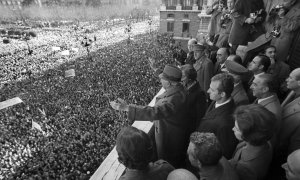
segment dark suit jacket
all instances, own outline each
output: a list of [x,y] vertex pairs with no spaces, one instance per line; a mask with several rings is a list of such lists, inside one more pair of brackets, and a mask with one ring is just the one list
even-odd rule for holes
[[239,176],[241,180],[263,180],[268,172],[268,168],[271,162],[272,158],[273,151],[271,145],[268,143],[262,146],[254,146],[250,145],[246,146],[246,142],[243,141],[237,145],[237,147],[233,157],[230,161],[230,162],[235,169],[236,169]]
[[155,138],[158,156],[159,159],[163,159],[170,163],[175,167],[179,167],[180,163],[184,160],[187,148],[189,136],[188,131],[188,123],[186,123],[187,107],[187,94],[183,86],[179,85],[167,90],[162,94],[156,98],[156,102],[154,107],[145,106],[129,105],[128,119],[132,121],[134,120],[149,121],[154,121],[155,133]]
[[200,176],[200,180],[240,180],[236,171],[228,161],[226,158],[222,157],[219,161],[218,165],[216,167],[214,166],[210,169],[201,169]]
[[231,158],[234,151],[238,142],[232,130],[234,126],[234,120],[232,116],[233,113],[235,109],[235,105],[233,100],[230,100],[230,102],[223,105],[217,108],[214,108],[216,102],[212,102],[210,106],[209,106],[205,115],[202,119],[198,128],[197,127],[197,131],[202,132],[210,132],[215,134],[219,140],[223,148],[223,153],[226,158],[229,159]]
[[189,112],[187,116],[187,120],[188,118],[190,123],[189,125],[190,129],[190,133],[194,132],[199,124],[201,119],[202,119],[206,111],[206,97],[205,93],[200,87],[199,83],[196,80],[195,83],[191,87],[187,87],[188,94],[187,98],[188,104],[188,110]]
[[284,106],[282,108],[282,123],[280,132],[279,137],[279,147],[282,154],[284,154],[284,155],[286,159],[287,155],[294,151],[298,149],[300,149],[300,103],[300,97],[295,98],[291,96],[291,101]]
[[235,86],[231,95],[231,96],[233,99],[236,106],[245,105],[249,104],[249,99],[245,90],[242,84],[243,83],[239,83],[239,84]]
[[213,76],[213,64],[211,60],[205,56],[203,56],[199,61],[198,59],[194,65],[194,67],[197,72],[197,81],[199,82],[201,89],[203,89],[206,93],[209,88],[212,76]]

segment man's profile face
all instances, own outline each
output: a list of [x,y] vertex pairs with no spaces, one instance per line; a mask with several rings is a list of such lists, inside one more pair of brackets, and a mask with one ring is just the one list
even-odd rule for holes
[[286,176],[287,180],[300,180],[300,174],[298,173],[297,172],[297,168],[299,169],[298,165],[296,165],[300,163],[295,161],[297,161],[297,158],[291,157],[295,154],[292,154],[288,156],[287,161],[287,162],[282,165],[282,167],[285,171],[286,172]]
[[190,141],[187,152],[188,158],[192,166],[197,167],[198,167],[198,163],[196,158],[195,160],[194,153],[194,149],[197,147],[191,142]]
[[210,87],[207,92],[208,92],[211,100],[213,101],[217,101],[221,99],[221,97],[222,99],[221,94],[218,89],[220,84],[220,82],[218,81],[211,81],[210,86]]
[[295,70],[291,72],[289,76],[286,80],[287,84],[287,88],[293,90],[297,89],[298,87],[299,89],[299,84],[297,79],[297,75],[299,75],[300,71],[300,69],[295,69]]
[[274,61],[276,54],[275,48],[271,47],[267,49],[266,50],[265,55],[271,59],[273,59]]
[[258,98],[261,98],[263,96],[264,92],[264,88],[266,88],[265,84],[261,78],[257,77],[253,80],[253,81],[250,87],[251,91],[252,89],[253,95],[254,96]]
[[251,72],[255,72],[259,70],[260,62],[260,58],[256,56],[250,63],[248,66],[248,70],[253,71]]

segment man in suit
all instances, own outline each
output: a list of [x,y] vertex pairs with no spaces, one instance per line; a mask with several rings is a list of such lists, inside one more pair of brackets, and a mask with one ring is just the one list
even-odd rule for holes
[[259,104],[261,105],[274,114],[276,118],[276,121],[274,118],[275,128],[275,132],[273,137],[271,140],[272,145],[276,144],[278,134],[280,129],[282,116],[282,110],[279,99],[278,98],[276,92],[277,87],[272,75],[268,74],[264,74],[257,76],[253,81],[251,86],[250,87],[253,93],[253,96],[257,98],[254,102],[255,104]]
[[197,45],[194,45],[194,56],[196,60],[196,63],[193,65],[195,69],[197,72],[197,81],[199,82],[201,89],[202,89],[206,92],[209,88],[211,78],[213,75],[213,64],[211,60],[206,56],[205,51],[205,46],[199,44],[195,44]]
[[249,63],[248,68],[249,71],[253,74],[248,83],[249,86],[245,88],[249,90],[247,92],[249,99],[249,101],[252,102],[255,100],[255,97],[253,97],[253,93],[252,92],[249,88],[251,85],[255,77],[262,74],[266,73],[271,63],[270,58],[265,55],[260,54],[260,55],[255,56],[253,60]]
[[284,158],[285,160],[287,157],[287,155],[297,149],[300,149],[300,120],[299,122],[300,116],[300,68],[298,68],[292,71],[287,79],[287,88],[293,91],[295,95],[293,96],[289,96],[289,99],[285,100],[286,103],[282,106],[283,110],[282,115],[282,123],[281,130],[279,136],[279,147],[281,151],[281,153],[285,155]]
[[224,64],[226,60],[230,54],[229,49],[227,48],[220,48],[217,52],[217,57],[216,55],[217,61],[214,66],[214,75],[215,75],[222,72],[222,68],[224,68],[225,64]]
[[278,98],[276,94],[276,90],[277,88],[275,82],[274,83],[275,80],[272,75],[268,74],[261,74],[263,75],[256,76],[252,83],[250,87],[253,93],[253,96],[257,98],[254,103],[259,104],[263,106],[270,111],[275,115],[278,121],[276,127],[279,128],[282,115],[282,109]]
[[196,79],[197,75],[197,73],[193,66],[189,64],[187,64],[181,67],[182,73],[182,82],[187,91],[188,95],[187,96],[188,106],[188,110],[189,112],[186,119],[190,120],[188,121],[190,129],[189,134],[195,131],[200,121],[204,115],[206,110],[206,96],[205,92],[201,89],[199,84]]
[[226,61],[225,64],[226,69],[230,75],[232,75],[234,79],[234,88],[232,94],[231,92],[231,97],[232,97],[236,106],[244,105],[249,104],[249,100],[246,92],[243,86],[242,81],[242,77],[248,75],[248,71],[246,68],[239,64],[233,61]]
[[210,99],[213,101],[208,108],[205,115],[202,119],[196,131],[203,132],[210,132],[215,134],[220,142],[222,146],[223,150],[223,154],[227,159],[231,158],[237,144],[237,140],[234,135],[232,128],[234,125],[234,121],[232,115],[234,111],[235,107],[234,101],[232,100],[231,96],[234,86],[234,80],[232,76],[226,73],[222,73],[214,76],[211,80],[210,87],[208,91]]
[[177,67],[173,65],[166,65],[163,71],[159,76],[162,86],[165,90],[165,92],[157,97],[154,107],[133,105],[133,104],[128,105],[124,102],[116,102],[114,101],[110,103],[115,110],[126,111],[128,112],[128,119],[131,121],[137,120],[142,121],[154,121],[155,134],[155,138],[157,153],[159,159],[163,159],[167,161],[177,168],[184,162],[186,149],[187,149],[189,135],[188,132],[188,123],[186,123],[186,117],[188,112],[187,107],[187,94],[184,88],[181,83],[182,71]]

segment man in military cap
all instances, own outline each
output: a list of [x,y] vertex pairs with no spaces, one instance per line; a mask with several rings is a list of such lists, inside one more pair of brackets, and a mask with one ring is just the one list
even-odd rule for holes
[[165,160],[172,164],[173,166],[178,168],[183,162],[185,158],[185,154],[188,144],[188,140],[189,136],[188,131],[188,123],[186,123],[187,109],[187,95],[185,90],[181,83],[182,71],[177,67],[173,65],[166,65],[163,71],[159,76],[162,86],[165,90],[164,93],[156,97],[156,102],[154,107],[144,106],[140,106],[131,104],[129,105],[124,102],[116,102],[114,101],[110,103],[115,110],[126,111],[128,112],[128,119],[131,121],[137,120],[142,121],[154,121],[155,134],[155,138],[158,158]]
[[243,86],[242,81],[243,76],[245,76],[248,74],[248,70],[246,68],[239,64],[233,61],[225,61],[225,65],[226,69],[230,75],[232,75],[234,79],[234,88],[232,93],[231,96],[232,97],[234,101],[236,106],[244,105],[249,104],[249,100],[246,92]]
[[213,75],[214,66],[213,65],[212,61],[206,56],[205,51],[205,46],[199,44],[195,44],[197,45],[194,45],[194,56],[196,60],[196,62],[194,65],[194,67],[197,72],[197,81],[199,82],[201,89],[203,89],[206,93],[209,88],[210,82]]

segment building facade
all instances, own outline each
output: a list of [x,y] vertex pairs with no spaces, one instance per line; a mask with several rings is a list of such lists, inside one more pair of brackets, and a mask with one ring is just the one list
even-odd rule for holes
[[187,40],[191,38],[196,38],[199,34],[207,32],[208,24],[209,24],[210,16],[206,15],[205,11],[207,4],[207,0],[163,0],[160,9],[160,30],[159,28],[160,33],[168,33],[173,35],[175,39],[183,40]]

